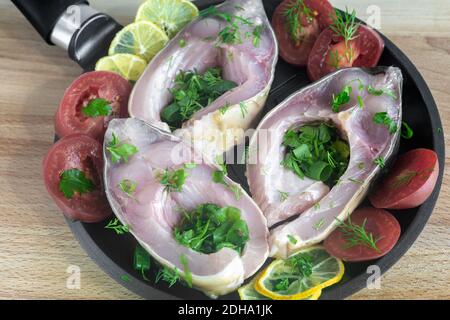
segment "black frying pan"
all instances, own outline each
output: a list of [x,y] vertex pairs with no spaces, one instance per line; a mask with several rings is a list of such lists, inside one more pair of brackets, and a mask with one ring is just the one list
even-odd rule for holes
[[[403,153],[409,150],[421,147],[435,150],[438,154],[440,165],[439,177],[433,194],[422,206],[413,209],[392,211],[401,224],[402,232],[400,240],[389,254],[375,261],[363,263],[345,263],[346,272],[343,280],[338,284],[324,290],[320,299],[343,299],[365,287],[371,273],[367,273],[368,265],[378,265],[383,273],[396,263],[416,240],[431,215],[439,194],[443,176],[445,160],[445,148],[443,132],[440,118],[436,105],[429,89],[419,72],[407,57],[389,40],[383,36],[386,46],[379,65],[394,65],[402,69],[404,77],[403,101],[404,111],[404,120],[411,125],[415,132],[414,138],[406,142],[402,141],[399,152]],[[109,16],[95,11],[87,5],[87,1],[77,0],[12,0],[46,41],[50,44],[55,44],[67,50],[70,58],[78,63],[85,71],[92,70],[97,60],[107,54],[110,42],[121,26]],[[147,299],[206,299],[204,295],[197,291],[178,285],[169,289],[165,284],[155,284],[143,281],[139,272],[134,271],[132,266],[133,254],[136,242],[132,236],[127,235],[119,237],[112,232],[104,229],[104,223],[87,224],[67,220],[69,225],[82,246],[95,262],[114,279],[130,290]],[[275,80],[264,111],[266,113],[291,94],[309,83],[305,70],[301,68],[295,68],[280,60],[277,67]],[[234,165],[229,168],[230,176],[248,190],[243,165]],[[269,18],[281,0],[263,0]],[[221,2],[220,0],[200,0],[195,3],[201,8]],[[72,26],[73,13],[80,13],[79,23]],[[235,299],[239,297],[234,293],[221,298],[226,299]],[[122,279],[122,275],[127,275],[131,281],[125,283]]]

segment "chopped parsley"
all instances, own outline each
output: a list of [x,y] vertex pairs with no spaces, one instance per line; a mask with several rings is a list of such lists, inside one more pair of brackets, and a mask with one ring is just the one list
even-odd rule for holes
[[347,168],[350,154],[349,144],[340,139],[335,128],[325,122],[318,125],[309,125],[302,127],[298,130],[289,130],[285,133],[283,144],[286,148],[286,154],[282,164],[286,168],[293,171],[302,180],[305,176],[314,180],[321,181],[331,185],[340,178]]
[[290,268],[290,273],[293,277],[278,279],[274,285],[274,291],[286,291],[294,281],[298,281],[298,277],[307,278],[311,276],[313,272],[313,268],[312,257],[307,253],[301,253],[297,254],[286,260],[286,267]]
[[396,133],[398,129],[398,127],[395,121],[389,117],[388,113],[386,112],[379,112],[374,115],[373,120],[374,123],[387,126],[389,130],[389,133],[392,134]]
[[77,193],[80,195],[90,192],[94,190],[94,185],[93,181],[87,178],[84,172],[77,169],[64,170],[60,175],[59,189],[64,195],[68,199],[72,199],[75,193]]
[[159,176],[160,183],[164,186],[165,191],[170,192],[181,192],[184,184],[188,175],[188,173],[184,168],[176,170],[173,171],[165,169]]
[[184,216],[180,223],[174,230],[174,236],[177,242],[195,251],[207,254],[215,253],[223,248],[229,248],[234,250],[241,254],[249,238],[249,232],[247,224],[241,217],[241,211],[234,207],[219,207],[217,204],[201,204],[194,210],[184,212]]
[[170,91],[173,97],[173,102],[162,110],[161,115],[161,119],[171,127],[176,128],[180,128],[182,123],[190,119],[195,113],[209,105],[225,93],[231,90],[237,86],[235,82],[222,79],[222,70],[219,68],[209,68],[202,75],[196,71],[180,71],[177,75],[175,81],[175,86]]
[[102,98],[97,98],[89,101],[89,102],[86,106],[82,108],[82,112],[84,116],[89,117],[109,116],[112,112],[112,108],[109,101],[106,100]]
[[352,92],[352,87],[348,85],[347,85],[337,95],[333,94],[331,107],[334,112],[337,113],[339,112],[341,107],[346,104],[350,102],[350,96]]
[[129,158],[130,157],[135,154],[139,152],[138,148],[136,146],[126,143],[120,142],[117,136],[113,133],[112,135],[112,139],[108,145],[107,149],[110,153],[112,162],[115,164],[119,163],[122,161],[126,163],[128,162]]

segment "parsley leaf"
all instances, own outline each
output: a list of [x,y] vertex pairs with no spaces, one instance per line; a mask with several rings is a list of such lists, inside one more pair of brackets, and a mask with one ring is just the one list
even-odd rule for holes
[[184,217],[180,223],[174,230],[174,236],[178,243],[198,252],[209,254],[216,252],[223,248],[230,248],[241,253],[246,243],[249,239],[249,232],[247,224],[241,217],[241,211],[234,207],[220,207],[214,204],[209,203],[200,205],[195,210],[184,212]]
[[89,179],[85,175],[85,173],[77,169],[72,169],[64,171],[60,174],[60,178],[59,189],[64,195],[67,199],[72,199],[75,193],[82,194],[91,192],[94,188],[94,183]]
[[161,115],[161,119],[175,129],[181,127],[182,123],[192,118],[195,113],[209,105],[225,93],[231,90],[237,86],[235,82],[222,79],[222,70],[219,68],[208,68],[203,75],[195,71],[180,71],[177,75],[175,81],[175,86],[170,91],[173,97],[173,102],[162,110]]
[[288,233],[287,237],[290,243],[294,244],[293,245],[297,244],[298,241],[297,240],[295,237],[289,234]]
[[133,181],[128,179],[123,179],[118,185],[119,189],[123,192],[129,196],[133,196],[133,195],[135,192],[137,187],[137,183]]
[[113,133],[112,135],[112,139],[109,144],[107,148],[111,155],[111,159],[114,164],[120,163],[122,161],[126,163],[128,162],[130,156],[131,156],[139,152],[138,148],[135,146],[127,143],[123,143],[119,141],[118,137]]
[[84,116],[89,117],[109,116],[112,112],[112,108],[109,102],[106,100],[102,98],[97,98],[89,101],[89,102],[86,106],[82,108],[82,112]]
[[179,169],[174,171],[166,170],[161,174],[159,178],[162,185],[165,186],[165,190],[168,192],[181,192],[184,184],[188,175],[188,173],[184,170],[186,169]]
[[340,139],[335,128],[325,123],[314,125],[308,125],[300,128],[298,132],[293,130],[288,130],[284,137],[283,144],[286,148],[286,154],[284,159],[281,164],[286,168],[294,172],[298,177],[302,179],[306,176],[312,179],[332,184],[344,173],[348,165],[350,153],[349,147],[347,143]]
[[336,113],[340,112],[340,107],[350,102],[350,95],[352,92],[352,87],[350,86],[345,86],[337,95],[333,94],[332,99],[332,110]]
[[376,113],[373,118],[374,123],[387,126],[391,135],[397,132],[398,128],[396,122],[391,119],[387,113],[388,112],[378,112],[380,113]]

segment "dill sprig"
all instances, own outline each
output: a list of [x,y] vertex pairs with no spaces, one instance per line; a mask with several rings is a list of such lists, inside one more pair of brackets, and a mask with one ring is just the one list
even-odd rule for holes
[[331,30],[337,35],[343,37],[347,48],[348,48],[348,42],[358,37],[357,32],[360,24],[356,22],[356,12],[354,9],[351,14],[348,12],[348,8],[346,8],[345,14],[341,14],[340,11],[336,10],[336,17],[333,18],[333,22],[330,26]]
[[289,32],[291,36],[292,40],[294,40],[298,44],[301,40],[301,36],[303,28],[301,21],[302,14],[304,15],[309,23],[311,23],[314,17],[314,12],[310,8],[305,5],[304,0],[297,0],[289,5],[288,5],[283,14],[287,21]]
[[359,225],[352,223],[350,216],[347,221],[348,222],[343,222],[336,218],[340,224],[338,226],[344,235],[345,239],[347,242],[346,249],[361,245],[365,246],[369,248],[373,249],[378,252],[382,252],[379,249],[376,244],[382,238],[380,237],[375,239],[372,233],[368,232],[365,227],[367,222],[367,218],[363,221],[362,225]]

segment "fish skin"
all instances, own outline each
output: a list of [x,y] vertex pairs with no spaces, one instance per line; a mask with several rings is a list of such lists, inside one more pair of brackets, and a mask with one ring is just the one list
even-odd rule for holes
[[[184,268],[180,260],[181,255],[185,255],[192,275],[193,286],[211,297],[216,297],[236,290],[244,281],[258,270],[269,256],[267,221],[256,204],[242,189],[242,197],[238,200],[230,189],[221,184],[217,184],[212,181],[212,173],[218,168],[213,164],[207,163],[185,143],[178,138],[140,120],[131,118],[111,121],[105,137],[104,155],[105,161],[104,180],[108,200],[114,212],[123,225],[128,225],[131,233],[137,240],[159,263],[170,268],[176,267],[184,278]],[[200,253],[178,244],[173,235],[173,229],[179,222],[183,215],[178,208],[192,209],[202,203],[214,203],[220,206],[233,206],[241,209],[241,217],[248,223],[250,239],[243,250],[242,256],[232,249],[226,248],[209,255]],[[198,163],[197,167],[187,170],[189,174],[181,192],[168,193],[160,183],[158,176],[162,170],[183,168],[185,163]],[[140,151],[131,157],[127,163],[113,164],[106,148],[112,137],[113,132],[121,141],[135,145]],[[118,188],[118,184],[126,178],[138,183],[133,197],[129,197]],[[226,176],[226,183],[236,185]]]
[[[390,135],[387,127],[373,123],[373,115],[378,112],[387,112],[400,129],[402,117],[402,75],[400,69],[393,67],[379,67],[371,71],[355,68],[340,70],[293,94],[268,114],[262,121],[249,147],[255,149],[261,129],[269,129],[269,137],[267,145],[261,147],[263,151],[259,150],[259,163],[248,165],[247,174],[252,195],[270,221],[274,221],[274,213],[269,210],[283,204],[274,195],[275,184],[282,186],[286,180],[286,185],[292,187],[291,175],[278,162],[284,153],[284,149],[281,144],[282,138],[287,129],[299,127],[305,124],[317,121],[328,121],[334,123],[343,138],[349,141],[351,152],[349,166],[337,185],[328,192],[323,188],[321,197],[317,197],[316,206],[295,212],[290,212],[292,216],[299,215],[296,219],[272,229],[269,241],[271,248],[270,256],[282,258],[288,257],[297,251],[322,241],[337,227],[337,219],[342,222],[354,211],[364,198],[370,186],[381,169],[372,161],[381,155],[387,161],[396,152],[400,138],[400,130],[394,134]],[[351,84],[352,88],[351,101],[337,114],[331,110],[332,95],[340,92],[344,86],[355,79],[360,79],[366,86],[370,84],[376,88],[388,88],[396,94],[397,101],[386,95],[378,96],[370,95],[365,89],[359,93],[359,83],[355,81]],[[296,179],[307,191],[313,186],[308,179],[303,180]],[[260,171],[267,171],[264,167],[267,162],[273,171],[272,176],[263,175]],[[360,107],[357,101],[357,94],[360,94],[364,102],[364,108]],[[291,235],[297,240],[294,245],[289,239]],[[289,198],[295,203],[295,195]],[[364,163],[364,168],[360,169],[360,163]],[[303,199],[298,198],[300,205]],[[284,215],[277,220],[285,219]],[[268,154],[265,150],[272,150]],[[278,177],[275,182],[273,177]]]
[[[188,25],[154,58],[136,84],[130,98],[129,107],[129,115],[143,120],[163,130],[170,132],[169,126],[161,121],[160,113],[172,100],[169,90],[174,85],[173,81],[180,70],[197,70],[202,73],[209,67],[222,67],[224,78],[236,82],[239,86],[226,93],[207,107],[200,110],[188,121],[183,124],[183,128],[175,131],[174,134],[188,141],[193,141],[201,153],[209,153],[212,159],[238,144],[242,143],[247,129],[254,127],[264,106],[274,78],[275,68],[278,58],[278,45],[270,23],[265,13],[261,0],[229,0],[216,7],[219,12],[228,12],[251,20],[257,25],[264,24],[259,46],[255,48],[252,37],[246,38],[244,33],[253,31],[254,27],[240,25],[243,43],[234,45],[226,44],[217,45],[218,34],[226,25],[225,21],[216,17],[199,17]],[[228,104],[227,112],[221,112],[220,108]],[[180,40],[184,40],[185,45],[182,49],[179,45]],[[246,112],[242,113],[242,104],[245,104]]]

